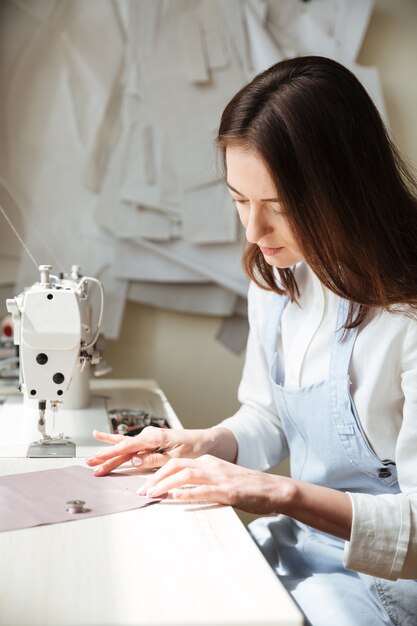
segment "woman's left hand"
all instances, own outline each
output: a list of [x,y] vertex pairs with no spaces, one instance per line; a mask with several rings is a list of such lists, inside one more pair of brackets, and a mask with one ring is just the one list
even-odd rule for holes
[[204,455],[195,459],[181,458],[171,459],[153,475],[138,493],[150,497],[158,497],[170,491],[173,498],[180,501],[200,501],[230,505],[246,512],[257,514],[267,514],[284,512],[294,496],[295,485],[291,479],[284,477],[265,473],[245,468],[209,455]]

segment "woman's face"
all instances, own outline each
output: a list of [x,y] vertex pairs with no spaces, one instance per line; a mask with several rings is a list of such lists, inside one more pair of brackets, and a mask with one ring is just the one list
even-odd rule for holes
[[303,260],[303,254],[292,234],[285,216],[285,209],[280,200],[274,183],[263,161],[258,154],[254,152],[237,145],[229,145],[226,149],[227,185],[238,212],[241,221],[245,229],[248,242],[258,245],[264,256],[267,263],[280,268],[287,268]]

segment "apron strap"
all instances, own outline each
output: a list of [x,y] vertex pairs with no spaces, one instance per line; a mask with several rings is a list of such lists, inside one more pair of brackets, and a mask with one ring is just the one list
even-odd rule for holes
[[349,300],[341,299],[339,306],[337,319],[336,330],[333,339],[330,360],[330,378],[345,378],[348,374],[348,369],[355,341],[358,334],[358,327],[346,331],[344,327],[349,308]]
[[267,303],[266,312],[262,332],[263,343],[267,353],[268,361],[271,362],[276,350],[278,336],[281,324],[281,319],[282,313],[288,301],[288,295],[283,295],[281,296],[271,291]]

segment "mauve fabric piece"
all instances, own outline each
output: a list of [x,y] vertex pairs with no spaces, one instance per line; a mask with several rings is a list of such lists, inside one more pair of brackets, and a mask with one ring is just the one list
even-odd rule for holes
[[[120,473],[112,473],[103,477],[96,477],[90,469],[75,465],[63,468],[44,470],[10,475],[0,476],[0,532],[87,518],[135,509],[160,500],[136,495],[136,490],[147,480],[142,476]],[[85,500],[86,512],[75,514],[66,512],[66,503],[71,500]]]

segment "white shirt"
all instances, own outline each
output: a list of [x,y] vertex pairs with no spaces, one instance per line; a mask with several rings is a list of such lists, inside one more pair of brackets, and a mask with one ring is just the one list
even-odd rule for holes
[[[396,463],[401,494],[375,495],[352,493],[353,521],[350,541],[345,544],[345,564],[347,568],[386,578],[417,578],[417,322],[409,315],[377,310],[360,329],[354,347],[349,367],[352,397],[365,435],[370,445],[381,461],[391,460]],[[234,433],[238,443],[238,464],[266,471],[288,456],[288,449],[275,408],[261,336],[266,310],[267,292],[251,284],[249,291],[248,307],[250,327],[245,366],[238,394],[241,407],[235,415],[221,423]],[[340,298],[323,286],[311,270],[303,263],[295,267],[295,276],[301,294],[298,303],[288,303],[284,309],[277,348],[281,363],[285,364],[284,385],[289,388],[311,385],[328,377],[330,353]],[[277,447],[277,433],[282,444]]]

